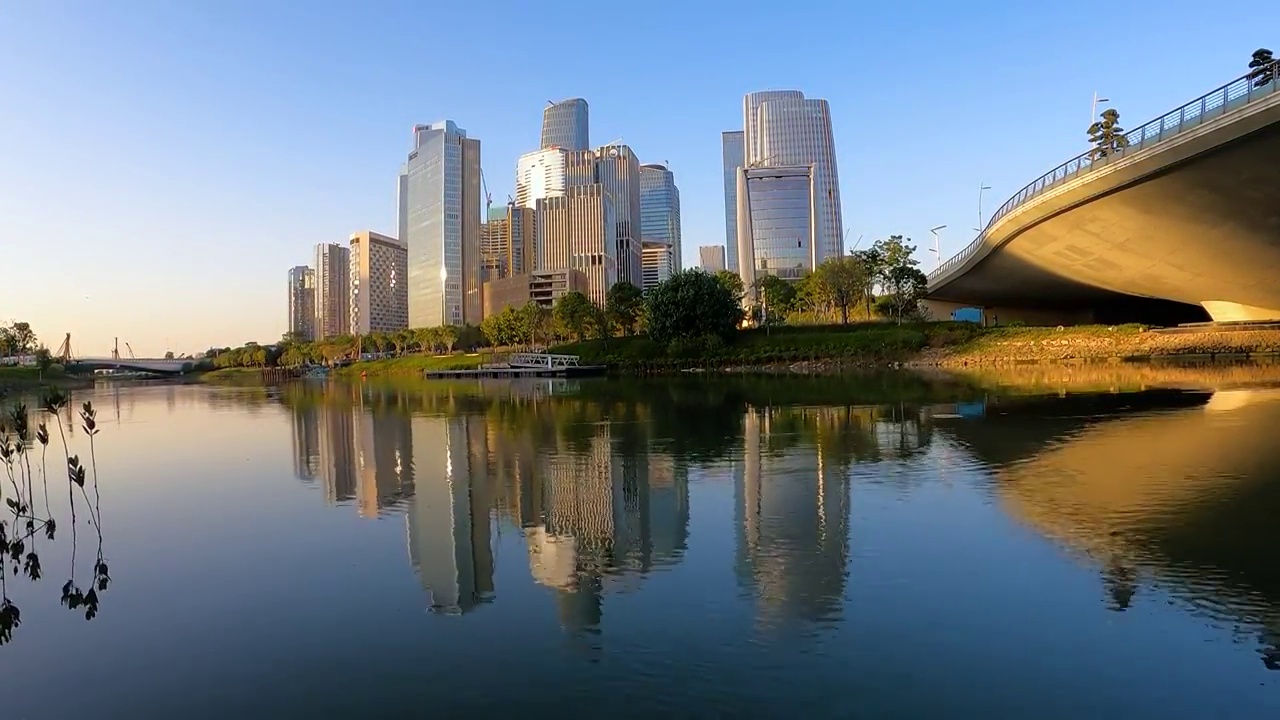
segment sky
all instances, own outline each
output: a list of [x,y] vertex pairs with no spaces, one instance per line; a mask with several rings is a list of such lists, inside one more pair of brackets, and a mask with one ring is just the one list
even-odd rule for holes
[[315,243],[345,242],[358,229],[395,234],[396,172],[409,151],[412,124],[451,118],[482,144],[482,166],[495,203],[513,193],[516,158],[538,147],[541,112],[547,101],[579,96],[589,100],[592,145],[623,139],[646,162],[667,162],[681,191],[684,263],[697,264],[697,246],[725,242],[720,132],[741,128],[744,92],[792,88],[830,101],[848,246],[899,233],[915,240],[923,270],[934,266],[929,228],[942,224],[941,255],[947,258],[974,238],[981,184],[986,214],[1043,172],[1085,150],[1093,92],[1109,98],[1125,127],[1136,127],[1243,74],[1253,49],[1276,46],[1280,5],[1254,4],[1246,17],[1197,2],[1119,3],[1100,14],[1078,4],[1010,2],[686,2],[602,3],[565,0],[536,12],[526,3],[345,2],[0,0],[0,322],[26,320],[52,349],[70,332],[77,355],[107,354],[117,336],[141,357],[276,339],[286,330],[286,272],[293,265],[311,264]]

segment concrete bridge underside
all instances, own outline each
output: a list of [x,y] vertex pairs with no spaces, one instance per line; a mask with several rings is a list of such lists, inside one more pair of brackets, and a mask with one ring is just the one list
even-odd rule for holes
[[936,318],[958,307],[984,307],[987,322],[1067,323],[1136,321],[1163,324],[1204,321],[1280,320],[1280,96],[1273,102],[1258,103],[1130,157],[1121,157],[1010,212],[989,228],[983,249],[930,283],[930,306]]

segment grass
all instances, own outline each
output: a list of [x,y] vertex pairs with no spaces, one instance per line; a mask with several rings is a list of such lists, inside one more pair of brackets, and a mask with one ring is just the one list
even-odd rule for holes
[[[0,366],[0,389],[13,388],[27,388],[60,385],[85,380],[77,376],[68,375],[60,364],[55,364],[42,372],[38,367],[16,366]],[[87,382],[92,383],[91,377]]]

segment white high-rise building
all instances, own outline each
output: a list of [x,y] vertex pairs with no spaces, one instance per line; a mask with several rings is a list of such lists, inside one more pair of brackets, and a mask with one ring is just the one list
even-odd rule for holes
[[566,160],[568,153],[565,149],[551,148],[524,154],[518,160],[517,165],[515,203],[517,207],[535,208],[537,200],[563,195],[566,184]]
[[744,124],[744,167],[749,169],[774,168],[812,167],[815,237],[813,254],[817,262],[843,254],[843,224],[834,141],[829,106],[826,100],[805,98],[801,91],[785,90],[748,93],[743,100]]
[[443,120],[429,125],[417,125],[414,129],[414,146],[401,172],[400,191],[400,232],[408,250],[408,302],[410,327],[430,327],[481,322],[483,312],[480,252],[480,142],[467,136],[453,121]]
[[408,327],[408,295],[406,281],[407,250],[401,241],[370,231],[363,231],[350,235],[350,330],[353,334],[366,335],[372,332],[390,332]]

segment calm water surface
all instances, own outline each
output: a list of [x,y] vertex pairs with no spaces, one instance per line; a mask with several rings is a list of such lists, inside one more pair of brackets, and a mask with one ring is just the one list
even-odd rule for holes
[[[344,384],[316,382],[281,387],[109,386],[75,394],[99,407],[98,465],[102,478],[103,552],[114,580],[92,622],[58,604],[71,559],[67,531],[42,548],[48,577],[37,583],[9,578],[8,592],[24,613],[12,643],[0,647],[6,718],[315,718],[319,717],[1280,718],[1280,387],[1265,370],[1144,375],[1141,370],[941,382],[900,375],[845,380]],[[79,577],[91,573],[96,538],[82,520],[77,544]]]

